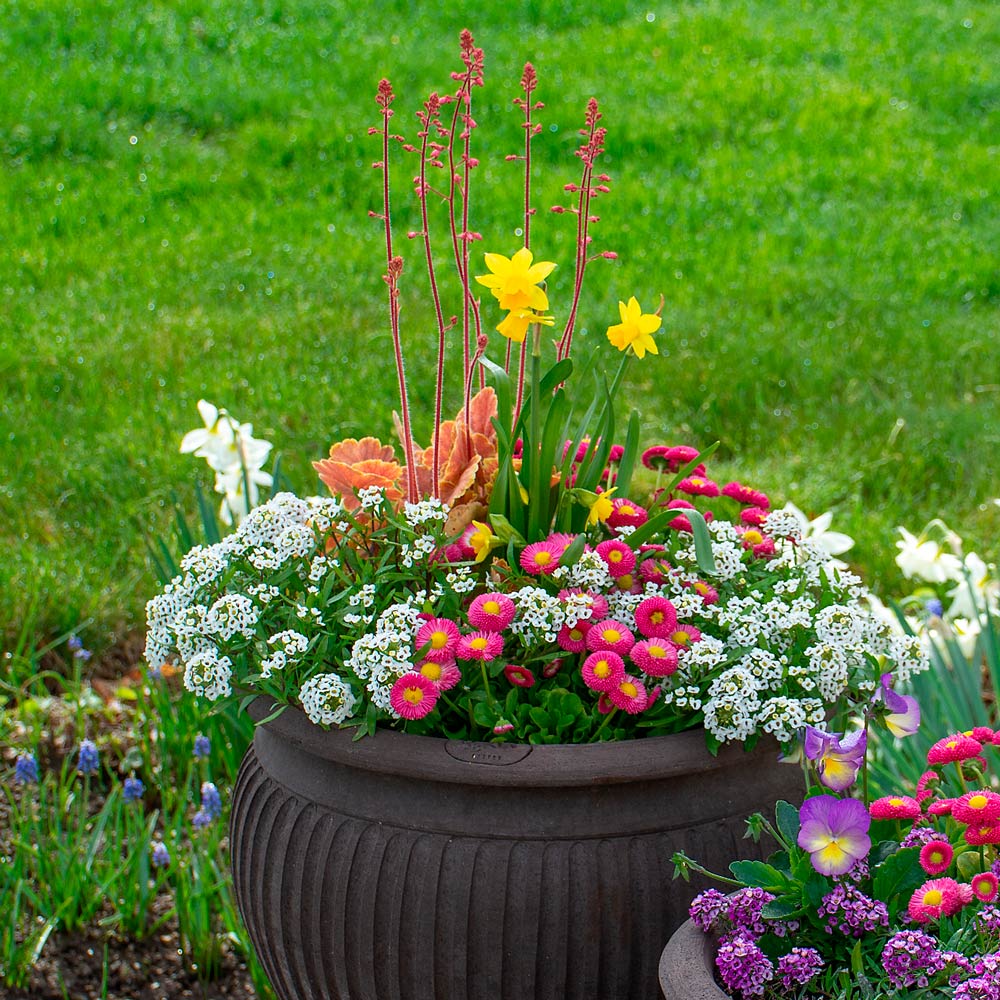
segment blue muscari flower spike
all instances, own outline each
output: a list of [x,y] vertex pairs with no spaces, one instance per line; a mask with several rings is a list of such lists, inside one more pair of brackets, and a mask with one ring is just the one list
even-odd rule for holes
[[158,841],[153,844],[151,850],[151,864],[156,868],[168,866],[171,859],[167,848],[163,843]]
[[85,739],[80,743],[77,767],[78,773],[85,775],[92,775],[98,772],[99,764],[99,757],[96,745],[91,740]]
[[30,784],[37,783],[39,776],[37,761],[33,755],[29,754],[20,754],[17,758],[15,764],[15,773],[14,780],[15,784]]
[[201,759],[206,758],[210,755],[211,749],[211,740],[206,736],[200,734],[194,739],[193,754],[194,759]]
[[202,809],[207,815],[210,820],[216,819],[221,815],[222,809],[222,805],[220,796],[216,786],[210,782],[204,782],[201,787],[201,805]]
[[134,777],[125,778],[123,785],[123,799],[127,802],[135,802],[142,798],[144,791],[144,784],[141,779]]
[[936,598],[929,598],[924,605],[925,609],[931,616],[938,617],[942,617],[944,612],[943,605],[940,599]]

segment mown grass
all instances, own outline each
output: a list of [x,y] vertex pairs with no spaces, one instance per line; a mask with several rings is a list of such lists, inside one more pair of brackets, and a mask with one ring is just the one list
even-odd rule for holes
[[[475,223],[487,248],[510,254],[518,246],[518,168],[502,159],[519,144],[518,118],[509,105],[525,58],[538,66],[546,129],[537,146],[539,205],[545,209],[577,173],[573,151],[586,97],[596,95],[605,114],[612,193],[600,201],[595,247],[617,250],[620,260],[593,266],[581,336],[599,341],[619,298],[666,299],[662,358],[634,367],[633,398],[643,413],[648,442],[725,442],[714,471],[738,476],[816,512],[835,507],[835,527],[856,536],[855,562],[891,586],[894,527],[943,515],[980,546],[997,530],[992,456],[1000,443],[998,211],[993,187],[998,168],[1000,11],[993,3],[729,3],[483,4],[473,18],[454,5],[243,2],[89,3],[2,1],[0,5],[0,152],[5,252],[0,255],[0,542],[0,626],[15,635],[36,598],[33,626],[44,637],[93,617],[92,646],[138,621],[154,585],[141,540],[167,528],[173,491],[189,504],[202,467],[175,450],[201,396],[228,407],[283,450],[285,471],[302,491],[315,487],[309,463],[339,437],[370,431],[389,439],[396,396],[383,314],[379,232],[366,213],[376,205],[375,148],[367,135],[377,78],[390,74],[400,94],[397,124],[410,132],[418,97],[448,85],[460,28],[469,25],[487,51],[487,87],[476,94],[481,158]],[[418,427],[426,433],[430,413],[431,325],[426,299],[414,276],[403,300]],[[561,262],[549,285],[554,311],[565,316],[571,275],[572,221],[540,211],[532,242],[538,254]]]

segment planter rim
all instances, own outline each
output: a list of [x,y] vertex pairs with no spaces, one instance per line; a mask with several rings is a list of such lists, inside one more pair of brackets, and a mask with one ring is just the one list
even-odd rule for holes
[[712,935],[702,932],[689,918],[671,936],[661,955],[659,966],[659,979],[662,995],[669,1000],[730,1000],[729,996],[716,983],[713,970],[717,941]]
[[[463,741],[378,729],[374,735],[354,740],[355,729],[324,729],[311,723],[302,710],[290,705],[276,718],[265,724],[266,731],[294,744],[314,756],[362,770],[432,781],[492,786],[557,787],[629,783],[640,779],[653,780],[733,768],[742,759],[752,766],[752,761],[778,755],[777,741],[765,736],[750,754],[738,745],[723,746],[716,757],[707,752],[703,727],[682,733],[592,744],[550,744],[540,745]],[[273,711],[273,700],[261,695],[247,709],[257,723]]]

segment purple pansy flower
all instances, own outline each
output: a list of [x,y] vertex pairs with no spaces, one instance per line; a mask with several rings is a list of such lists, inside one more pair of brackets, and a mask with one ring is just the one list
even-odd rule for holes
[[820,782],[827,787],[842,792],[853,784],[864,761],[867,742],[866,731],[859,730],[847,735],[828,733],[808,725],[805,729],[803,747],[806,757],[815,763]]
[[854,799],[841,799],[828,795],[821,795],[806,800],[800,810],[800,827],[797,844],[810,854],[813,867],[823,875],[843,875],[857,862],[867,857],[872,844],[868,834],[871,818],[863,803]]
[[894,736],[902,738],[913,735],[918,731],[920,720],[920,709],[916,697],[899,694],[892,689],[892,673],[886,673],[881,676],[881,686],[875,697],[885,705],[887,712],[882,717],[887,727]]

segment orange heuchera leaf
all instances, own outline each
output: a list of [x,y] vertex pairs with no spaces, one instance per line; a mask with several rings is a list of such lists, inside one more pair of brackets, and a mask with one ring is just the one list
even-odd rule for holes
[[334,444],[330,450],[330,458],[312,463],[321,480],[333,494],[341,496],[346,509],[353,510],[359,505],[356,494],[361,488],[378,487],[384,490],[387,498],[393,504],[399,503],[403,496],[401,485],[403,469],[395,459],[392,447],[382,445],[378,439],[371,437],[360,439],[348,439]]

